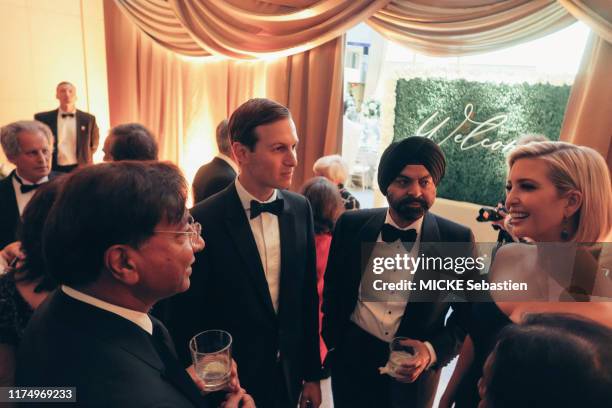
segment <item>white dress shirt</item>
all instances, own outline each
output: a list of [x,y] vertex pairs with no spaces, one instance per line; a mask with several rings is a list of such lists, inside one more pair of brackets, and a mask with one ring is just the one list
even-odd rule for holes
[[[263,268],[268,286],[272,302],[275,312],[278,312],[278,303],[280,283],[281,263],[281,249],[279,223],[277,215],[266,212],[262,212],[259,216],[252,219],[250,217],[250,204],[251,200],[262,202],[248,192],[240,182],[238,177],[235,183],[237,192],[243,208],[250,225],[260,257],[261,264]],[[274,201],[277,197],[277,190],[274,191],[270,198],[263,202],[267,203]]]
[[107,302],[79,291],[66,285],[61,285],[61,290],[68,296],[74,299],[115,314],[128,320],[140,327],[152,336],[153,330],[153,324],[148,314],[142,312],[129,309],[116,305]]
[[[57,126],[57,164],[62,166],[78,164],[77,155],[77,135],[76,112],[63,112],[58,109]],[[72,113],[75,115],[71,117],[63,117],[61,116],[66,113]]]
[[[351,316],[351,320],[363,330],[385,342],[390,343],[395,336],[408,303],[410,290],[386,292],[388,291],[374,292],[370,290],[366,292],[368,301],[364,301],[362,297],[362,281],[360,285],[357,304]],[[417,257],[420,245],[423,217],[406,227],[400,228],[394,221],[387,210],[385,223],[401,230],[416,229],[417,236],[409,253],[399,239],[386,245],[377,244],[367,263],[371,266],[373,257],[393,257],[397,254]],[[396,269],[384,272],[394,277],[385,281],[396,282],[403,280],[412,281],[414,274],[407,270],[401,269]],[[425,344],[430,352],[431,358],[430,366],[435,363],[436,355],[434,350],[430,343],[426,341]],[[376,243],[383,243],[381,233],[379,233]],[[378,294],[381,299],[372,299],[373,294]]]
[[[12,181],[17,203],[20,217],[22,215],[25,207],[28,203],[34,194],[36,190],[33,190],[26,193],[21,193],[21,185],[14,176]],[[48,176],[43,177],[35,183],[33,183],[25,179],[16,171],[16,174],[21,180],[24,185],[30,185],[43,183],[48,181]]]

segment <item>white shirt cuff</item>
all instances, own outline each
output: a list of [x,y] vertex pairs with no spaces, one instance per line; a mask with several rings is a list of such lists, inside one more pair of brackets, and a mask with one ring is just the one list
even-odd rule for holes
[[430,361],[426,369],[428,369],[432,366],[437,362],[437,357],[434,349],[430,342],[426,341],[422,342],[424,343],[428,350],[430,355]]

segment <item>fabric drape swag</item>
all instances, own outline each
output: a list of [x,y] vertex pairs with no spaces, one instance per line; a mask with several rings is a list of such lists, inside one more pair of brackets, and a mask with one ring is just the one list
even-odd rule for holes
[[[197,137],[213,137],[215,124],[246,99],[256,96],[269,97],[287,105],[293,113],[301,140],[300,164],[295,184],[311,175],[312,161],[321,155],[338,152],[342,93],[342,35],[353,26],[365,22],[385,37],[425,54],[436,56],[457,56],[486,52],[540,37],[568,26],[577,19],[587,24],[595,34],[584,55],[580,73],[572,90],[561,135],[561,139],[592,146],[607,157],[610,146],[610,110],[595,101],[612,100],[612,88],[599,82],[606,68],[611,66],[612,9],[608,0],[467,0],[460,2],[452,0],[361,0],[113,0],[133,27],[116,30],[119,11],[106,13],[108,43],[123,46],[122,52],[107,46],[112,123],[116,123],[128,113],[131,121],[139,120],[156,130],[163,141],[160,151],[163,157],[184,162],[191,152],[181,152],[178,143],[189,143],[194,130],[184,128],[190,119],[198,120],[202,131]],[[223,61],[188,60],[177,55],[189,57],[221,57]],[[128,88],[139,87],[136,98],[127,95]],[[137,63],[137,67],[116,67],[126,61]],[[120,112],[113,104],[131,105]],[[207,107],[199,110],[192,105],[199,102]],[[112,9],[112,1],[106,0],[105,9]],[[204,86],[204,90],[194,91],[192,86]],[[120,72],[129,76],[122,78],[114,78]],[[122,39],[119,31],[123,31],[129,41]],[[245,65],[238,60],[254,61]]]
[[[253,61],[214,58],[202,59],[186,58],[168,50],[153,41],[133,24],[112,2],[105,2],[105,13],[106,27],[110,114],[112,124],[139,121],[151,129],[158,139],[161,159],[172,161],[182,166],[189,181],[201,165],[212,157],[216,150],[214,139],[216,125],[247,99],[254,97],[268,97],[285,105],[291,110],[300,140],[298,150],[298,165],[294,179],[294,188],[298,188],[304,179],[310,177],[312,165],[317,158],[337,151],[342,110],[342,72],[343,38],[339,37],[308,51],[287,57]],[[330,64],[319,64],[327,60]]]

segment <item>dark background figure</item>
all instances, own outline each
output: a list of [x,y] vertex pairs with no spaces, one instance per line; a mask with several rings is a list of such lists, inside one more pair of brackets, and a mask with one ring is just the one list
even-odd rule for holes
[[290,186],[297,161],[296,148],[298,141],[295,126],[286,107],[267,99],[251,99],[243,104],[230,116],[229,127],[234,152],[240,167],[240,174],[230,186],[196,205],[192,210],[194,218],[203,225],[203,237],[207,243],[206,249],[196,256],[191,290],[171,300],[171,314],[168,326],[180,348],[184,361],[189,361],[187,343],[192,336],[206,329],[224,329],[233,335],[232,353],[240,369],[240,383],[254,398],[258,406],[269,408],[295,407],[302,390],[301,408],[310,400],[315,408],[321,403],[319,380],[321,375],[318,327],[314,234],[310,206],[303,196],[284,190]]
[[[336,186],[324,177],[315,177],[306,181],[302,187],[300,192],[307,198],[312,208],[314,225],[315,237],[317,282],[317,290],[319,298],[319,327],[322,328],[322,313],[321,309],[323,296],[324,278],[325,269],[327,264],[334,226],[338,218],[344,210],[344,203]],[[321,361],[325,361],[327,349],[322,337],[320,337]]]
[[4,126],[0,131],[0,140],[3,150],[9,161],[15,165],[16,169],[10,173],[8,177],[0,180],[0,248],[4,248],[8,244],[16,240],[16,233],[21,223],[21,214],[37,188],[55,175],[51,171],[51,161],[53,137],[49,128],[42,123],[35,121],[19,121]]
[[213,160],[199,168],[194,178],[192,187],[193,191],[194,203],[195,204],[211,196],[224,189],[234,181],[238,172],[238,168],[233,155],[228,127],[228,121],[225,119],[218,124],[216,131],[216,141],[219,153]]
[[612,401],[612,328],[576,315],[566,314],[535,314],[527,316],[522,323],[506,327],[502,332],[496,346],[488,358],[479,385],[479,392],[481,397],[480,408],[513,408],[517,407],[530,408],[595,408],[607,405],[606,401]]
[[[441,295],[434,291],[430,301],[418,301],[419,292],[402,291],[394,296],[388,291],[372,295],[366,280],[372,274],[365,271],[361,260],[381,256],[394,256],[404,253],[415,258],[421,249],[422,242],[433,243],[464,242],[468,252],[474,237],[470,229],[428,212],[436,197],[436,187],[444,175],[446,162],[443,153],[435,143],[424,137],[409,137],[388,147],[382,155],[378,171],[378,180],[381,192],[387,197],[389,208],[347,211],[339,218],[334,231],[325,278],[323,309],[323,336],[330,351],[327,358],[331,365],[334,406],[338,408],[375,407],[432,407],[441,370],[457,353],[465,335],[470,309],[469,304],[435,301]],[[379,373],[379,367],[385,366],[389,356],[389,343],[397,336],[410,338],[406,343],[418,353],[412,366],[403,370],[401,378],[395,379]],[[412,276],[411,271],[395,270],[391,281],[410,280],[416,282],[430,280],[435,271],[418,269]],[[424,249],[422,255],[431,256],[432,249]],[[446,320],[451,305],[454,310]],[[400,242],[410,244],[406,250]],[[382,243],[371,247],[368,243]]]
[[45,273],[45,269],[42,251],[42,231],[50,209],[65,178],[58,177],[38,188],[26,207],[23,216],[23,222],[18,237],[20,241],[21,250],[25,256],[20,265],[10,269],[8,273],[0,276],[0,362],[0,386],[12,386],[15,367],[15,352],[20,342],[27,324],[33,312],[56,286],[55,280]]
[[59,101],[59,108],[51,111],[36,113],[33,118],[44,123],[50,128],[54,137],[53,160],[53,171],[69,172],[80,165],[91,164],[93,160],[93,155],[97,149],[99,141],[99,131],[94,115],[76,109],[75,104],[77,97],[76,88],[72,83],[64,81],[59,83],[56,88],[56,97]]
[[174,346],[164,325],[147,313],[156,301],[188,289],[195,248],[201,248],[201,238],[186,209],[187,183],[177,167],[168,163],[126,161],[85,167],[77,171],[67,179],[49,214],[43,233],[43,251],[47,269],[60,286],[37,308],[26,329],[18,352],[15,382],[17,386],[75,386],[80,407],[148,407],[152,406],[197,407],[208,406],[201,395],[202,385],[181,366],[175,356]]
[[136,123],[129,123],[116,126],[110,130],[103,147],[104,155],[103,161],[141,160],[143,161],[152,160],[158,160],[158,146],[156,141],[152,134],[147,128],[140,124]]

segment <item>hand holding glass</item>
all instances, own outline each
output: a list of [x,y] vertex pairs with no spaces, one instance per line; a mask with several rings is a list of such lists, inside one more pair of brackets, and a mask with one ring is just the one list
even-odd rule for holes
[[410,364],[415,360],[418,355],[418,353],[413,347],[400,344],[404,340],[409,339],[405,337],[395,337],[390,344],[390,352],[389,359],[385,367],[379,369],[382,374],[387,374],[395,378],[401,376],[396,372],[402,364]]

